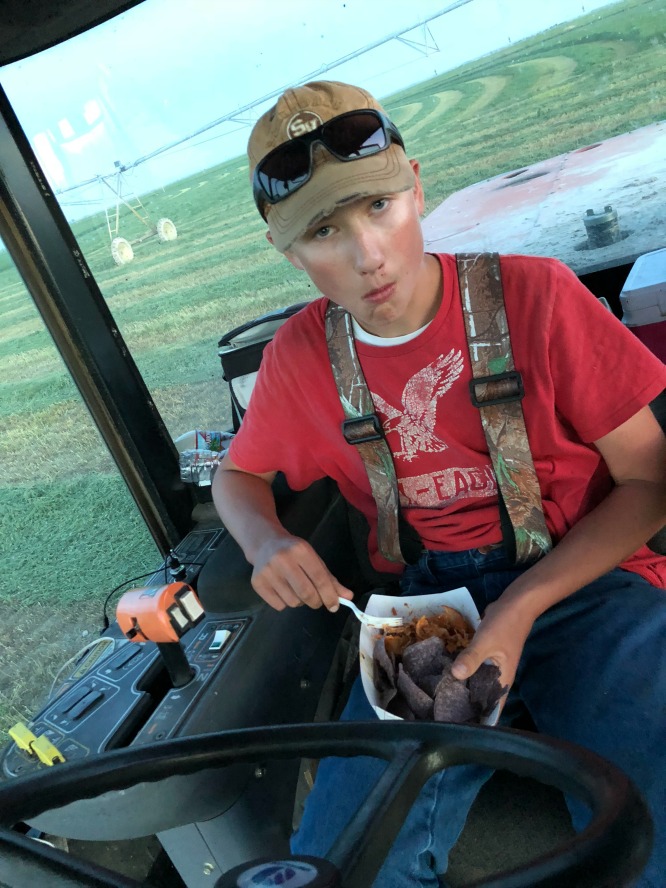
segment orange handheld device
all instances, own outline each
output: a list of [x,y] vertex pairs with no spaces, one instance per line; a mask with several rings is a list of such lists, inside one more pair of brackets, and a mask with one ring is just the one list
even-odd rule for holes
[[116,610],[118,625],[128,639],[137,642],[151,641],[156,643],[174,687],[179,688],[187,684],[196,674],[179,642],[180,637],[204,617],[204,610],[195,592],[187,583],[173,582],[160,587],[146,587],[129,590],[121,597]]
[[116,616],[119,627],[128,639],[139,642],[150,641],[161,643],[178,642],[181,636],[200,621],[204,615],[204,610],[193,588],[184,582],[174,582],[158,587],[147,587],[132,589],[124,593],[117,605]]

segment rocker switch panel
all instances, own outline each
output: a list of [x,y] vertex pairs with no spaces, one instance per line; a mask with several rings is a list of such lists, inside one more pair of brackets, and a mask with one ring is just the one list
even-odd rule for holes
[[213,637],[208,649],[211,652],[219,652],[232,634],[229,629],[219,629],[214,632]]

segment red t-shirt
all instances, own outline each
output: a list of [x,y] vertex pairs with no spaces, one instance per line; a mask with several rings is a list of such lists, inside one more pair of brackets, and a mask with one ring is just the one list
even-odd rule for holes
[[[515,365],[522,375],[526,394],[522,404],[547,523],[555,542],[607,494],[613,482],[597,449],[591,444],[633,416],[666,387],[666,367],[582,285],[573,272],[555,259],[503,255],[501,269]],[[495,476],[488,453],[478,410],[471,404],[468,385],[471,374],[454,256],[442,254],[443,298],[435,318],[420,335],[406,343],[379,347],[357,341],[357,352],[393,455],[403,511],[429,549],[459,551],[501,540]],[[229,451],[238,467],[254,473],[283,471],[292,489],[302,489],[324,475],[335,479],[344,497],[366,516],[370,524],[369,548],[372,562],[379,571],[399,571],[376,551],[376,509],[362,461],[354,446],[346,443],[340,430],[344,416],[332,374],[324,334],[325,299],[317,299],[285,323],[267,347],[247,413]],[[666,586],[666,559],[644,547],[622,565],[641,574],[654,584]]]

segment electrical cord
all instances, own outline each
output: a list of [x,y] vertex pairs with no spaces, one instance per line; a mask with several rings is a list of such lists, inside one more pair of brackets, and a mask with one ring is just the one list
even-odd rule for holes
[[109,655],[115,647],[115,639],[111,639],[106,637],[101,637],[92,641],[87,644],[61,666],[55,676],[48,695],[49,701],[53,696],[61,675],[68,667],[77,662],[87,653],[102,643],[110,644]]
[[[112,596],[124,587],[136,581],[153,575],[157,571],[153,570],[148,573],[131,578],[123,582],[114,588],[107,596],[103,605],[103,627],[100,633],[101,634],[109,628],[110,622],[107,613],[107,607]],[[165,579],[166,577],[166,563],[165,565]]]
[[[181,562],[172,549],[165,559],[164,568],[164,584],[175,581],[183,581],[186,577],[186,568],[189,566],[203,566],[198,562]],[[107,596],[103,605],[103,627],[100,633],[101,635],[110,627],[110,621],[107,613],[107,609],[109,602],[113,596],[124,587],[130,584],[155,574],[158,570],[153,570],[148,573],[131,578],[116,586]]]

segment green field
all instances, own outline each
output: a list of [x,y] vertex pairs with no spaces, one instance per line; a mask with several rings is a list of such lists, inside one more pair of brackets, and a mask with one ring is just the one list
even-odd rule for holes
[[[0,503],[5,570],[0,581],[0,647],[4,676],[0,681],[0,728],[29,711],[62,658],[62,638],[73,653],[83,643],[81,633],[94,630],[104,596],[122,580],[152,570],[159,557],[8,255],[0,253],[0,457],[2,464]],[[421,160],[428,212],[464,185],[666,118],[666,31],[663,0],[625,0],[386,98],[385,106],[404,134],[409,154]],[[173,437],[193,428],[227,428],[229,409],[216,351],[217,341],[226,330],[263,312],[316,295],[309,283],[265,242],[262,223],[251,200],[246,160],[238,157],[141,198],[152,219],[167,216],[178,226],[178,240],[163,244],[152,238],[136,246],[134,262],[119,268],[112,263],[105,220],[101,213],[74,224],[73,231]],[[139,220],[125,211],[119,232],[130,241],[146,232]]]

